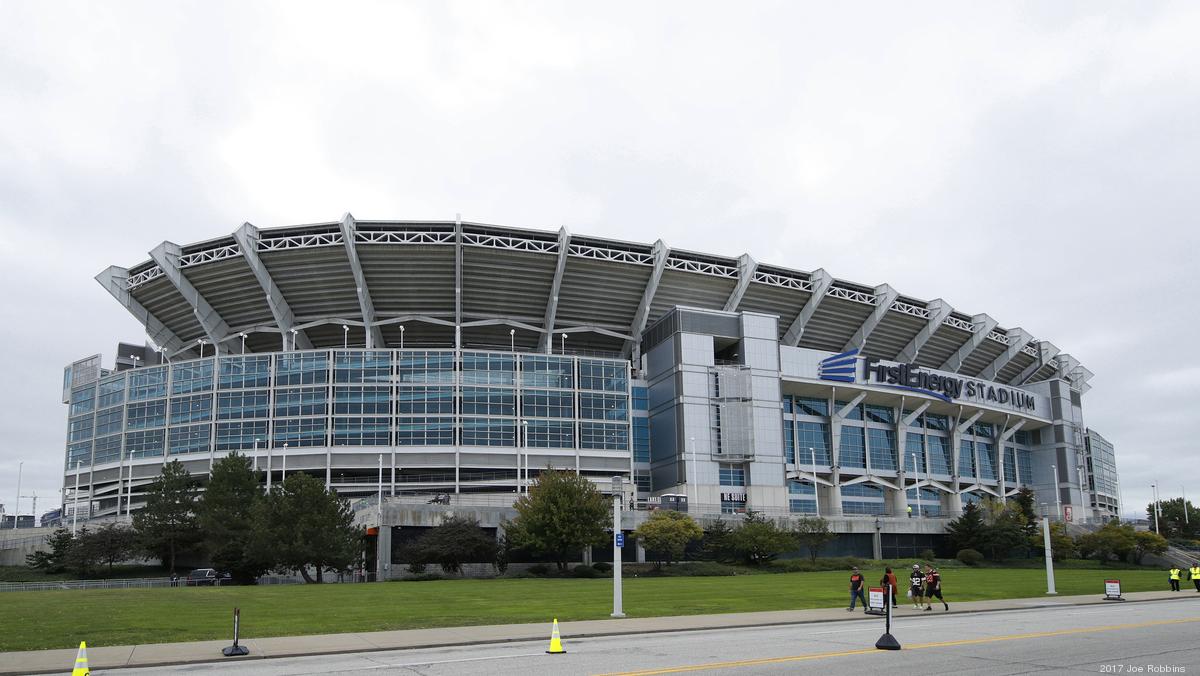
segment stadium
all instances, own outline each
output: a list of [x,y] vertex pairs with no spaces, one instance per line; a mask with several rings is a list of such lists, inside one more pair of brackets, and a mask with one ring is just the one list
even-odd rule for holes
[[1082,400],[1093,374],[1073,357],[1021,328],[1004,328],[990,316],[904,295],[887,284],[868,285],[834,278],[823,269],[804,271],[733,257],[575,234],[461,222],[358,221],[348,214],[341,221],[264,229],[245,224],[229,236],[187,245],[163,242],[132,268],[110,267],[95,278],[147,331],[146,344],[121,344],[110,367],[96,354],[66,367],[62,399],[69,407],[64,482],[65,508],[96,517],[135,511],[163,462],[177,458],[195,475],[205,475],[215,458],[235,450],[253,457],[267,484],[299,470],[320,478],[344,495],[428,503],[427,497],[506,506],[547,466],[577,471],[610,492],[612,476],[622,476],[632,505],[680,504],[701,518],[755,511],[780,518],[820,514],[844,533],[878,534],[917,546],[970,502],[1031,487],[1048,516],[1081,523],[1117,514],[1119,491],[1112,445],[1084,424]]

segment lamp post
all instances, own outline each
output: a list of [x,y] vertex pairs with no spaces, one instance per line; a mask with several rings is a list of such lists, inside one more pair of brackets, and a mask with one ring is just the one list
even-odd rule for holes
[[19,515],[19,505],[23,465],[23,460],[19,463],[16,498],[14,505],[13,527],[14,531],[17,527],[17,523]]
[[819,491],[817,481],[817,472],[815,458],[815,450],[813,447],[809,447],[810,453],[810,460],[812,464],[812,468],[814,491],[815,511],[818,517],[820,515],[819,502]]
[[378,490],[377,513],[378,524],[381,530],[382,528],[382,510],[383,488],[383,454],[381,453],[378,457]]
[[1182,505],[1184,513],[1185,520],[1185,524],[1190,524],[1185,491],[1185,487],[1181,484],[1181,497]]
[[622,598],[622,555],[623,535],[621,528],[621,514],[623,498],[623,486],[622,477],[615,475],[612,479],[613,505],[613,611],[610,617],[619,618],[624,618]]
[[1043,515],[1042,522],[1043,536],[1044,542],[1045,562],[1047,577],[1047,595],[1056,595],[1054,575],[1050,532],[1048,519]]
[[914,489],[916,494],[917,506],[917,514],[919,518],[923,515],[919,483],[919,466],[917,460],[917,455],[914,453],[910,453],[914,463]]
[[1152,499],[1154,507],[1155,533],[1159,535],[1159,515],[1160,511],[1159,507],[1157,486],[1155,482],[1151,484],[1152,494]]
[[[266,480],[266,492],[270,493],[272,481],[273,468],[272,467],[272,444],[268,443],[267,448],[267,457]],[[257,446],[257,439],[256,441],[256,448]]]
[[510,329],[509,333],[510,335],[510,351],[515,353],[515,329]]
[[206,342],[203,338],[198,340],[199,352],[199,356],[202,360],[204,356],[204,346]]
[[405,327],[402,323],[400,326],[399,324],[400,334],[400,349],[403,350],[404,348],[404,339]]
[[522,420],[520,429],[521,437],[518,447],[517,468],[517,481],[518,487],[517,494],[519,495],[523,492],[528,495],[528,420]]
[[1050,465],[1053,476],[1053,486],[1055,498],[1056,510],[1055,516],[1056,520],[1061,521],[1062,517],[1061,504],[1061,496],[1059,488],[1059,477],[1056,466],[1055,464]]
[[560,353],[565,355],[565,341],[567,337],[567,333],[562,333],[560,337]]
[[281,466],[281,485],[286,479],[286,469],[287,453],[289,445],[286,441],[283,446],[283,450]]
[[348,337],[349,329],[348,325],[343,324],[341,327],[343,329],[344,337],[343,346],[343,350],[348,349]]
[[76,466],[75,486],[74,490],[73,499],[72,529],[71,531],[73,537],[75,535],[76,531],[78,509],[79,477],[81,466],[81,461],[77,461]]
[[245,342],[248,335],[244,332],[240,332],[239,336],[241,340],[241,353],[245,355]]
[[[695,442],[695,436],[690,437],[690,454],[691,458],[689,463],[691,472],[689,472],[690,478],[688,481],[691,487],[688,492],[689,496],[689,502],[693,502],[693,496],[697,505],[699,505],[698,498],[698,488],[696,476],[697,470],[696,465]],[[695,491],[695,496],[691,495]],[[689,504],[689,510],[691,509]]]
[[292,338],[292,351],[295,351],[297,347],[297,343],[298,329],[292,328],[290,331]]

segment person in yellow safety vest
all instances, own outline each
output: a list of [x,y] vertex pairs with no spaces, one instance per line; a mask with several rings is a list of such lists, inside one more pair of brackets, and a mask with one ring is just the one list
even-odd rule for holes
[[1173,565],[1169,572],[1169,579],[1172,592],[1173,591],[1180,591],[1180,583],[1182,572],[1178,566]]
[[1200,593],[1200,564],[1196,564],[1189,569],[1189,574],[1191,579],[1194,583],[1197,592]]

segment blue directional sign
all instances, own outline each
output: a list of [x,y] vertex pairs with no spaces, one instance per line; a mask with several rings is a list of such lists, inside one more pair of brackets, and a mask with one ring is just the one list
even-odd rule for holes
[[615,546],[619,548],[624,547],[625,537],[623,533],[615,533]]

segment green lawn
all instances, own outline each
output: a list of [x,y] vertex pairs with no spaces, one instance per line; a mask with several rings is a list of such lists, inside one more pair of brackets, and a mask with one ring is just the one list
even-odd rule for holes
[[[611,611],[611,579],[495,579],[329,585],[74,591],[14,592],[0,594],[5,629],[0,632],[0,651],[76,647],[81,640],[97,646],[230,638],[232,607],[241,607],[242,637],[255,637],[489,624],[564,621],[606,618]],[[833,607],[845,604],[848,575],[842,571],[713,577],[626,577],[624,584],[625,613],[632,617]],[[943,569],[943,586],[948,602],[1040,596],[1044,593],[1044,572],[1039,569]],[[1105,577],[1120,577],[1125,591],[1167,589],[1165,572],[1144,570],[1058,570],[1055,575],[1059,594],[1102,594]],[[869,582],[876,580],[880,572],[866,569]]]

